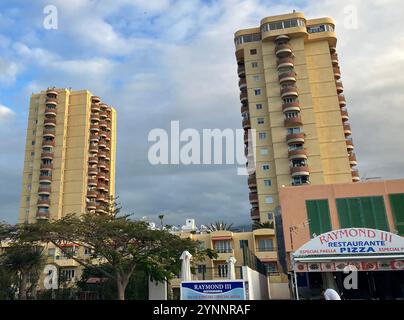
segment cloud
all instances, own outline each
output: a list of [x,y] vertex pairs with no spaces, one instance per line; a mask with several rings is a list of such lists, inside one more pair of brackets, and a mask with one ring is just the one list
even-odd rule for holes
[[14,112],[10,109],[5,106],[0,104],[0,122],[2,122],[8,119],[9,119],[14,116]]

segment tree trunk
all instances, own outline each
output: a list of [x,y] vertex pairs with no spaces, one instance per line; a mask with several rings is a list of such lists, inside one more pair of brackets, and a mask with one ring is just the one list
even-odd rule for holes
[[123,276],[118,273],[117,276],[117,291],[118,295],[117,299],[120,300],[125,300],[125,292],[128,282],[128,277],[124,276]]
[[27,300],[27,274],[25,273],[21,273],[20,278],[19,295],[19,300]]

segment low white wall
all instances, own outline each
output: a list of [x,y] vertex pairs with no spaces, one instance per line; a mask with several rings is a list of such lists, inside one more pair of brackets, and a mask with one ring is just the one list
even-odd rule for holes
[[268,287],[268,282],[267,277],[260,273],[246,266],[242,267],[243,280],[248,282],[248,300],[269,300]]
[[149,286],[148,284],[149,290],[149,300],[167,300],[168,296],[167,295],[167,284],[166,282],[162,282],[156,283],[158,282],[149,281]]

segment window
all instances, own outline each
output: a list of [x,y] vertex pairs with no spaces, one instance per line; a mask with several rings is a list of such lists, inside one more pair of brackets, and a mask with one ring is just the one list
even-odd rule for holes
[[288,128],[287,130],[287,134],[297,134],[301,132],[301,128],[300,127],[297,127],[293,128]]
[[257,124],[264,124],[264,118],[257,118]]
[[277,271],[277,264],[273,262],[274,263],[264,263],[265,268],[268,274],[269,273],[276,273]]
[[250,55],[256,55],[257,53],[257,49],[250,49]]
[[257,82],[260,81],[260,76],[258,75],[254,75],[253,78],[253,80]]
[[56,249],[54,248],[49,248],[48,251],[48,257],[52,257],[53,258],[55,257]]
[[259,239],[258,242],[258,251],[274,251],[273,240],[271,239]]
[[288,148],[289,151],[298,150],[303,150],[303,144],[291,144],[293,145],[289,145]]
[[265,187],[270,187],[272,184],[271,180],[267,179],[269,180],[264,180],[264,183]]
[[310,183],[309,178],[309,176],[296,176],[298,177],[293,177],[292,184],[292,185],[296,186],[297,185],[308,184]]
[[36,130],[33,130],[32,133],[35,137],[36,134]]
[[252,62],[251,64],[252,68],[257,68],[258,66],[258,62]]
[[248,248],[248,240],[241,240],[239,241],[240,247],[240,249],[247,248]]
[[260,154],[263,156],[268,155],[268,149],[266,148],[261,148],[260,150]]
[[265,199],[265,203],[269,204],[273,204],[273,197],[271,196],[267,196]]
[[229,277],[228,276],[228,265],[226,264],[218,264],[217,267],[218,277],[225,278]]
[[264,132],[260,132],[259,135],[259,139],[261,140],[265,140],[267,138],[267,134]]
[[290,112],[286,112],[284,113],[285,119],[290,119],[299,117],[299,112],[297,111],[288,111]]
[[254,93],[256,97],[257,96],[261,95],[262,91],[262,90],[258,88],[259,89],[254,89]]
[[65,281],[69,282],[73,280],[74,280],[75,274],[75,269],[61,269],[60,272],[61,281]]
[[92,249],[88,248],[84,248],[84,255],[89,256],[92,254]]
[[31,141],[32,146],[36,145],[35,144],[35,141],[33,141],[35,140]]
[[259,110],[263,109],[263,108],[262,104],[256,104],[256,109]]
[[270,165],[269,164],[265,164],[263,165],[262,166],[262,170],[267,171],[270,169]]
[[196,272],[201,273],[205,274],[206,272],[206,265],[198,264],[197,269],[198,271]]
[[27,190],[30,191],[31,191],[31,189],[32,185],[30,184],[27,185]]
[[36,152],[31,152],[31,157],[34,157],[35,153]]
[[269,212],[267,215],[268,219],[269,220],[273,220],[273,212]]
[[218,240],[220,241],[215,241],[215,250],[220,253],[231,253],[232,251],[231,243],[230,240]]
[[26,196],[26,202],[30,202],[30,196]]

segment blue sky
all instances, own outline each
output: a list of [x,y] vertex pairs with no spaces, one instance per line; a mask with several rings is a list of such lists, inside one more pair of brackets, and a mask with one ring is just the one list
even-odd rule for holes
[[[337,21],[338,49],[360,172],[365,177],[402,178],[404,152],[401,129],[404,125],[402,114],[404,76],[396,71],[404,68],[403,50],[404,36],[402,32],[403,4],[400,0],[304,1],[287,1],[229,0],[219,1],[123,0],[15,1],[3,0],[0,4],[0,145],[0,218],[13,223],[17,220],[20,193],[28,106],[30,94],[50,86],[88,89],[116,107],[118,113],[117,192],[125,208],[139,216],[148,216],[154,220],[160,212],[165,212],[167,223],[182,224],[186,217],[195,217],[198,223],[207,223],[220,219],[242,224],[249,222],[248,188],[245,177],[237,176],[235,166],[167,166],[159,167],[151,166],[147,160],[147,133],[157,127],[168,128],[171,120],[179,120],[181,128],[228,128],[237,129],[241,126],[233,36],[237,29],[258,26],[260,19],[270,15],[290,12],[294,9],[304,12],[308,18],[331,16]],[[46,30],[43,26],[43,8],[50,3],[58,9],[58,30]],[[353,28],[345,23],[352,8],[357,11],[357,26]]]

